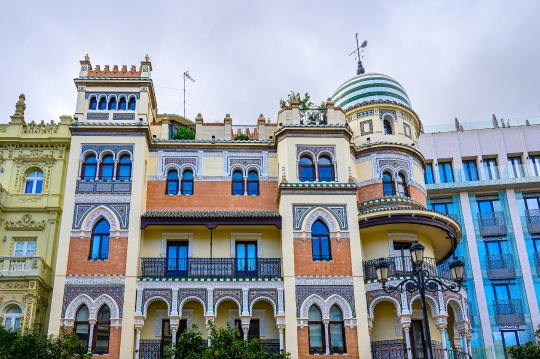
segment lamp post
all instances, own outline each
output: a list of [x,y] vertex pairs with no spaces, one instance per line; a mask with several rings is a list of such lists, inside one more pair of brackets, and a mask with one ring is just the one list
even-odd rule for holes
[[424,337],[427,343],[426,348],[427,359],[433,359],[432,345],[427,312],[426,300],[425,296],[426,292],[449,291],[457,293],[461,290],[465,263],[455,257],[449,265],[449,268],[453,279],[456,284],[447,284],[429,275],[429,271],[423,267],[424,261],[424,253],[425,247],[416,240],[410,248],[411,257],[413,264],[413,274],[412,278],[405,279],[395,286],[387,285],[390,263],[381,257],[376,265],[376,270],[378,281],[382,283],[383,290],[387,293],[392,293],[397,291],[402,292],[407,291],[411,293],[418,291],[420,295],[422,307],[423,319]]

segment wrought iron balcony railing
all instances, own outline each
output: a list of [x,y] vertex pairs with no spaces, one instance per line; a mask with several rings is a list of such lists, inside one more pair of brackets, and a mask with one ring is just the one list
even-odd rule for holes
[[[414,266],[410,256],[404,257],[400,256],[384,258],[390,263],[388,277],[406,276],[413,275]],[[438,260],[434,258],[430,258],[424,257],[424,268],[429,274],[429,276],[453,280],[449,266],[449,262]],[[365,280],[370,280],[377,279],[376,271],[375,267],[379,259],[374,259],[376,260],[363,261],[364,275]]]
[[488,278],[492,280],[497,279],[508,279],[515,278],[516,274],[513,257],[511,254],[493,254],[485,256],[486,260],[487,272]]
[[281,258],[255,258],[251,259],[235,258],[141,258],[140,262],[141,266],[140,276],[145,277],[193,277],[197,278],[206,277],[217,277],[230,278],[234,277],[245,278],[253,277],[262,278],[272,278],[281,277]]
[[[403,348],[399,348],[399,346],[379,346],[375,348],[372,344],[372,359],[408,359],[410,351],[412,359],[422,359],[427,358],[427,354],[424,348],[406,349],[403,343]],[[463,352],[453,350],[453,349],[434,348],[432,349],[434,359],[469,359],[472,357]]]
[[540,233],[540,209],[533,209],[529,210],[525,211],[528,229],[531,234],[535,234]]
[[523,311],[522,304],[520,299],[503,299],[501,300],[494,300],[493,305],[494,305],[495,317],[497,325],[502,326],[522,325],[525,324],[524,316]]
[[483,236],[507,235],[506,225],[504,216],[504,212],[496,211],[498,212],[488,212],[478,213],[478,218],[480,233]]
[[327,123],[326,109],[322,108],[323,109],[317,108],[309,109],[300,112],[300,123],[303,125],[326,125]]
[[82,180],[78,180],[76,187],[76,193],[80,194],[85,193],[131,193],[132,185],[132,181],[108,181],[94,180],[88,181]]

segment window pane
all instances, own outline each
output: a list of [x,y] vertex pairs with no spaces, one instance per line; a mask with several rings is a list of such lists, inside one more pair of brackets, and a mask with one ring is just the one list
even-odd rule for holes
[[109,240],[109,236],[107,235],[103,235],[101,239],[101,254],[100,258],[102,259],[106,259],[108,258]]
[[248,174],[248,180],[258,180],[258,176],[257,172],[253,171],[250,171]]
[[343,332],[343,328],[342,324],[330,324],[329,327],[330,335],[331,347],[332,351],[341,352],[342,352],[344,347]]
[[101,237],[100,235],[96,235],[93,237],[91,253],[93,259],[94,259],[98,258],[100,246],[100,241]]
[[235,171],[233,174],[232,179],[235,180],[243,180],[243,176],[242,172],[239,171]]
[[109,344],[110,326],[109,324],[97,324],[97,334],[95,346],[95,349],[98,349],[100,353],[105,353],[104,349],[108,349]]
[[342,321],[343,319],[343,317],[340,309],[335,305],[333,305],[330,310],[330,321]]
[[31,256],[33,256],[35,252],[35,247],[36,243],[34,242],[28,242],[27,248],[26,255]]
[[193,178],[193,172],[191,171],[185,171],[183,175],[183,178],[188,180],[192,180]]
[[315,351],[322,351],[323,345],[322,329],[320,324],[309,324],[309,338],[310,350]]
[[309,310],[308,315],[308,319],[311,321],[322,321],[322,316],[320,311],[317,306],[313,305],[312,305]]
[[321,258],[320,241],[320,237],[316,236],[312,237],[312,249],[313,259],[316,260],[320,260]]
[[29,194],[33,193],[34,181],[32,180],[27,180],[26,183],[25,189],[25,193]]
[[121,179],[127,180],[131,175],[131,166],[129,165],[121,165],[119,171],[119,177],[124,177]]
[[301,166],[300,169],[300,174],[301,180],[307,181],[315,179],[314,178],[314,176],[313,167],[309,166]]
[[514,331],[507,331],[502,333],[504,339],[504,343],[506,347],[519,345],[518,344],[518,342],[517,333]]
[[319,180],[322,181],[331,181],[333,180],[332,175],[332,168],[330,167],[326,167],[319,167]]
[[321,247],[323,259],[330,259],[330,242],[328,237],[326,236],[322,236],[321,239]]
[[233,182],[233,190],[235,194],[238,194],[242,192],[243,190],[243,183],[241,182]]
[[432,164],[426,164],[426,168],[424,176],[425,176],[425,184],[432,184],[434,183],[434,179],[433,174]]
[[43,182],[42,180],[37,180],[35,181],[36,183],[36,188],[34,193],[38,194],[42,192],[42,188]]
[[20,329],[20,318],[15,318],[14,321],[13,329],[16,331]]
[[447,204],[443,203],[437,203],[432,205],[433,209],[434,210],[447,214],[448,214]]
[[5,321],[5,325],[4,323],[5,328],[10,329],[11,327],[11,318],[6,318]]

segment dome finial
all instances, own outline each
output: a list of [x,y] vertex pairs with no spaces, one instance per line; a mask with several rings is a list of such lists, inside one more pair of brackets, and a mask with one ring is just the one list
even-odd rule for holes
[[358,65],[357,71],[357,75],[363,74],[365,73],[365,69],[363,67],[362,62],[361,60],[363,56],[362,53],[365,51],[363,50],[367,45],[367,40],[366,40],[360,45],[359,46],[358,39],[358,33],[355,34],[355,35],[357,46],[357,47],[349,56],[355,53],[356,51],[357,55]]

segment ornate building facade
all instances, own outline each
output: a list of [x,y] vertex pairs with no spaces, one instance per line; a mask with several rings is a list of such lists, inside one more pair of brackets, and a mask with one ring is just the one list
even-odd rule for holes
[[[462,236],[460,223],[450,215],[428,209],[424,180],[425,160],[417,146],[422,125],[402,85],[382,73],[354,76],[338,88],[322,110],[300,111],[297,101],[280,110],[275,124],[260,116],[256,126],[234,126],[230,114],[220,123],[207,123],[200,113],[194,122],[180,116],[158,114],[149,57],[138,67],[92,67],[89,57],[81,61],[79,75],[75,80],[77,99],[74,121],[69,127],[72,137],[55,275],[49,333],[57,334],[63,324],[98,352],[112,358],[160,358],[165,348],[183,330],[196,323],[206,340],[208,323],[238,326],[240,339],[261,338],[267,351],[287,350],[295,358],[342,355],[354,358],[423,358],[425,347],[423,327],[430,326],[434,348],[444,357],[457,352],[469,353],[471,339],[467,292],[428,294],[429,320],[423,323],[418,293],[385,293],[375,274],[375,261],[385,257],[390,264],[390,285],[412,275],[411,244],[417,241],[425,246],[425,269],[443,282],[452,282],[447,260]],[[172,133],[181,126],[195,130],[195,140],[172,140]],[[239,133],[247,135],[250,141],[234,140]]]
[[40,332],[46,334],[52,295],[53,273],[56,262],[56,253],[60,224],[67,164],[70,146],[70,132],[68,127],[72,117],[62,116],[59,123],[26,122],[24,116],[25,107],[25,95],[20,95],[15,111],[9,123],[0,125],[0,323],[7,328],[23,330],[35,324]]

